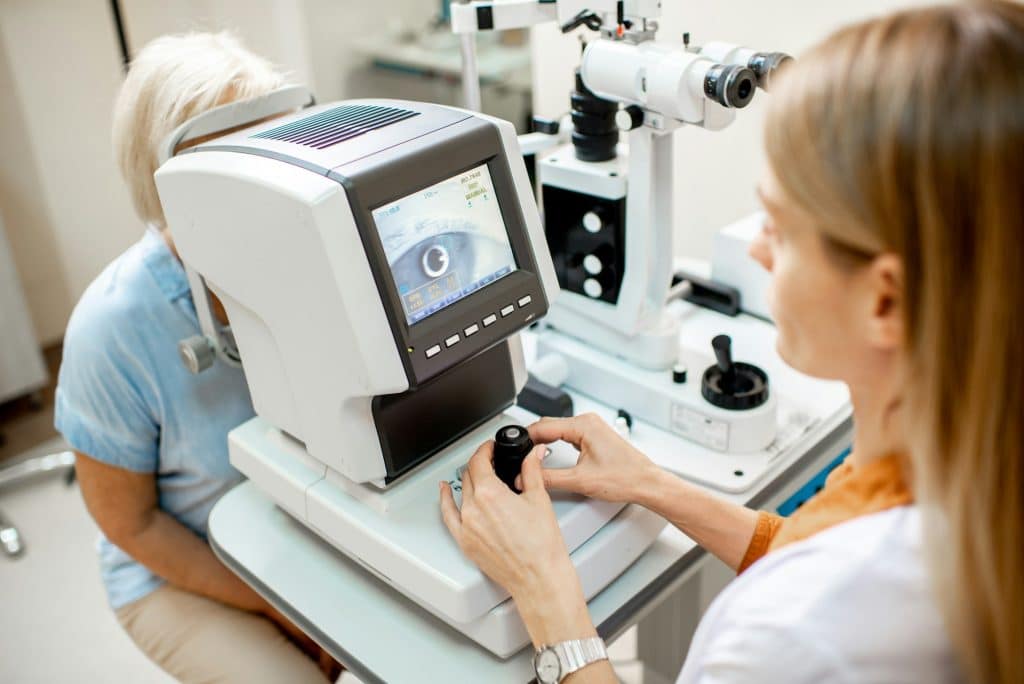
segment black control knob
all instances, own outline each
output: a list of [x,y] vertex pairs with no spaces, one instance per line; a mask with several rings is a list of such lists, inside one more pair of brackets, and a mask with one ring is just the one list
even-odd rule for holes
[[537,132],[549,135],[556,135],[559,133],[560,123],[558,119],[551,119],[534,116],[532,119],[532,128],[533,132]]
[[517,425],[507,425],[496,431],[493,464],[497,476],[511,489],[517,493],[522,493],[515,485],[515,479],[520,474],[523,461],[533,448],[534,445],[526,429]]
[[701,392],[703,397],[710,403],[718,407],[730,410],[749,410],[763,405],[769,399],[769,383],[767,374],[760,368],[752,364],[733,361],[731,349],[731,338],[726,335],[718,335],[712,341],[717,363],[706,370],[702,378]]
[[687,365],[680,363],[678,363],[672,367],[672,379],[674,384],[683,384],[687,382],[688,372]]

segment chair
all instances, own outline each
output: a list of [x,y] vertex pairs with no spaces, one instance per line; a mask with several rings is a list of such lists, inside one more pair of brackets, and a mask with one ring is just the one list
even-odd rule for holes
[[[73,481],[75,457],[73,451],[61,451],[40,456],[27,458],[0,469],[0,489],[7,485],[19,483],[32,479],[45,473],[56,472],[65,472],[68,485]],[[17,528],[0,511],[0,547],[9,558],[19,557],[25,550],[24,542]]]

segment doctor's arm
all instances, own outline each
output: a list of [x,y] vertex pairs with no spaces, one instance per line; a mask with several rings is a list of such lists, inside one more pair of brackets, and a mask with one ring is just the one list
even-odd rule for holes
[[563,469],[544,469],[543,477],[546,488],[565,490],[604,500],[639,504],[663,517],[734,570],[738,570],[758,527],[758,512],[741,505],[722,500],[707,491],[660,468],[622,437],[607,423],[594,413],[567,418],[544,418],[529,427],[530,438],[537,444],[546,444],[560,440],[570,443],[580,451],[577,466]]

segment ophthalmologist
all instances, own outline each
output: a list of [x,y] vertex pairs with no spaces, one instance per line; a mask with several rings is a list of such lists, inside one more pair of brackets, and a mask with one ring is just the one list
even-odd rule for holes
[[[787,520],[729,503],[661,470],[596,416],[541,420],[528,428],[537,447],[523,463],[518,496],[494,476],[491,442],[479,447],[463,476],[461,511],[446,483],[440,483],[442,517],[460,547],[491,579],[509,590],[537,650],[538,681],[615,682],[614,671],[599,654],[579,669],[551,656],[559,645],[597,636],[546,490],[562,489],[601,499],[637,503],[663,516],[740,574],[711,604],[694,637],[678,682],[1024,682],[1024,555],[1021,551],[1024,520],[1024,323],[1019,311],[1024,289],[1024,5],[988,0],[904,11],[840,29],[787,69],[770,98],[765,133],[768,167],[758,188],[768,219],[751,253],[771,272],[778,352],[796,370],[847,383],[855,413],[854,451],[815,497]],[[543,468],[544,443],[567,441],[580,450],[577,466],[560,470]]]

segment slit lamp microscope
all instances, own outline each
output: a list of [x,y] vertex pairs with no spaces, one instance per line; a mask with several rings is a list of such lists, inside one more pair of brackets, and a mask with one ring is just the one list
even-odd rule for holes
[[[467,37],[480,30],[502,29],[557,21],[565,32],[584,25],[600,35],[585,45],[571,95],[571,135],[564,135],[565,123],[542,122],[542,131],[522,136],[524,151],[535,153],[545,233],[561,291],[537,334],[537,359],[530,372],[547,385],[568,387],[608,406],[716,452],[751,453],[772,448],[777,436],[778,406],[764,370],[747,363],[733,363],[730,338],[717,335],[712,345],[715,364],[708,366],[708,349],[687,350],[680,347],[680,298],[700,302],[719,310],[729,308],[732,293],[704,279],[675,277],[673,258],[674,200],[683,191],[675,185],[673,158],[673,134],[686,125],[716,131],[727,127],[760,90],[768,90],[773,77],[791,57],[718,42],[692,47],[686,34],[681,45],[654,41],[662,6],[660,0],[511,2],[476,2],[452,5],[452,30]],[[464,37],[467,104],[473,97],[474,52]],[[709,368],[697,382],[688,382],[687,368]]]

